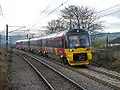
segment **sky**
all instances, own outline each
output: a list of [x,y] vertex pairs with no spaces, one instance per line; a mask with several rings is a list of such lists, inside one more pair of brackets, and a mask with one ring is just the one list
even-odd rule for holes
[[[18,27],[13,27],[16,26],[26,26],[28,27],[24,29],[26,29],[32,26],[34,27],[30,29],[41,29],[42,26],[46,26],[48,21],[52,20],[53,19],[58,19],[56,18],[60,17],[60,10],[64,9],[64,8],[69,6],[70,5],[87,6],[91,8],[95,8],[98,11],[103,10],[110,7],[120,4],[120,0],[68,0],[66,4],[65,4],[61,7],[55,11],[55,12],[48,16],[47,15],[53,10],[57,7],[63,2],[66,2],[66,0],[0,0],[0,4],[2,8],[3,15],[2,16],[0,12],[0,32],[5,31],[5,25],[8,24],[9,26],[9,31],[11,31],[20,28]],[[104,21],[105,21],[105,23],[106,29],[103,31],[108,32],[120,32],[120,11],[119,12],[106,16],[100,19]],[[113,12],[120,9],[120,6],[117,7],[117,8],[109,10],[108,12],[104,12],[106,13]],[[42,15],[41,12],[48,6],[49,6],[47,10]]]

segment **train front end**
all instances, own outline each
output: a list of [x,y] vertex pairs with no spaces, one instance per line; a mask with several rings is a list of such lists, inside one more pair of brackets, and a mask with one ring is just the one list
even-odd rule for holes
[[73,30],[69,30],[66,34],[66,46],[65,50],[66,58],[69,64],[72,65],[85,65],[89,64],[92,59],[92,50],[90,46],[90,38],[88,32],[84,30],[80,29],[71,29]]

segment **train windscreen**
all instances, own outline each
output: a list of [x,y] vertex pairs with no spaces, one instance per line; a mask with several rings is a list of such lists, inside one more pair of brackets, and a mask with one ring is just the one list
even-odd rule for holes
[[69,45],[67,45],[71,48],[80,47],[86,47],[90,46],[89,39],[89,38],[88,34],[82,34],[84,33],[80,34],[70,34],[68,37],[68,41]]

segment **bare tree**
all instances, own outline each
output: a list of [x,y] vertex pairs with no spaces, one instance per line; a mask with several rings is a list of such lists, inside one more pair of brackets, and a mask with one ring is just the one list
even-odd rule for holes
[[73,5],[72,5],[68,7],[67,7],[63,10],[61,10],[61,14],[63,18],[67,20],[70,24],[70,27],[73,27],[71,28],[75,27],[79,28],[86,29],[88,30],[90,34],[97,33],[102,30],[104,26],[102,26],[102,22],[97,20],[101,18],[100,17],[95,9],[93,9],[86,7],[81,6],[81,7]]
[[68,29],[67,24],[67,23],[63,18],[59,18],[56,20],[51,20],[51,21],[47,23],[49,24],[45,27],[47,30],[47,32],[45,33],[49,34],[61,31],[65,31],[63,30]]
[[48,24],[45,28],[47,29],[46,33],[49,34],[53,33],[55,30],[55,20],[50,20],[52,21],[48,22]]

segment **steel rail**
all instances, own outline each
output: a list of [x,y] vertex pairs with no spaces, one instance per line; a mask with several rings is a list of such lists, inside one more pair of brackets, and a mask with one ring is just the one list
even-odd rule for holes
[[[70,66],[64,66],[67,68],[77,73],[92,79],[98,82],[110,87],[115,89],[116,90],[120,90],[120,86],[118,86],[114,84],[112,84],[109,82],[104,81],[98,78],[93,76],[81,71],[79,71],[74,68],[68,67]],[[54,63],[56,63],[55,61]],[[63,66],[62,64],[61,66]],[[30,55],[29,54],[29,56],[30,56]],[[31,57],[32,57],[32,56],[31,55]],[[45,59],[45,58],[44,57],[44,59]],[[59,65],[60,65],[60,64],[59,63]]]
[[89,66],[85,66],[91,70],[96,71],[94,72],[98,72],[111,77],[114,78],[118,79],[119,80],[120,80],[120,76],[116,74],[115,73],[117,73],[113,71],[114,73],[110,72],[111,71],[107,71],[100,69],[94,69],[97,67],[95,66],[87,65]]
[[[59,64],[60,66],[63,66],[79,74],[82,75],[92,79],[98,82],[115,89],[115,90],[120,90],[120,86],[117,86],[118,85],[112,84],[113,83],[107,82],[100,79],[98,78],[81,71],[79,71],[76,69],[75,68],[72,68],[68,66],[66,66]],[[36,57],[36,58],[38,61],[41,61],[38,59],[38,57],[35,56],[35,57],[32,56],[32,54],[29,55],[30,56],[34,58]],[[45,59],[44,57],[43,59]],[[53,62],[56,63],[56,62]],[[25,53],[24,53],[25,54]],[[28,54],[27,55],[28,55]],[[58,64],[58,63],[57,63]]]
[[[60,75],[64,78],[72,83],[80,90],[87,90],[85,88],[78,84],[74,81],[63,74],[54,68],[47,64],[43,62],[37,58],[32,56],[25,53],[23,54],[27,55],[32,58],[44,65],[55,72]],[[22,53],[22,52],[21,51],[21,53]]]
[[24,57],[20,55],[19,55],[16,53],[14,54],[16,54],[22,58],[33,68],[40,77],[42,77],[42,78],[47,84],[50,88],[51,90],[55,90],[53,87],[45,78],[37,69],[33,64]]

